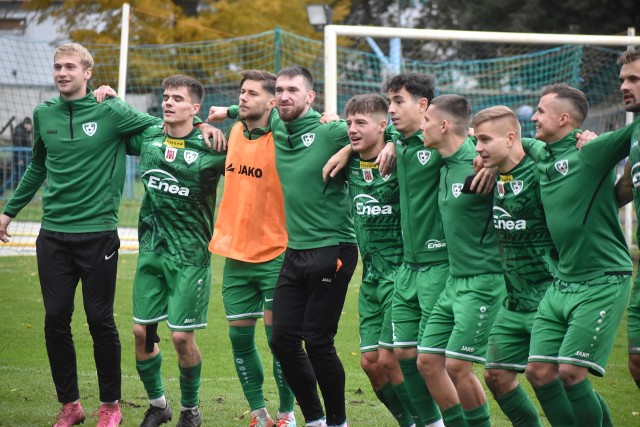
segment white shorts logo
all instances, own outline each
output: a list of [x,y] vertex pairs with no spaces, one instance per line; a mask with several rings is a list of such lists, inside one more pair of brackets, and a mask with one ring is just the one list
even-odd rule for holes
[[463,184],[459,183],[456,183],[452,184],[452,192],[455,198],[458,198],[462,192]]
[[89,123],[84,123],[82,126],[83,130],[87,135],[91,137],[92,136],[96,133],[97,129],[97,123],[95,122],[87,122]]
[[431,156],[431,152],[426,150],[422,150],[417,152],[417,157],[419,161],[422,165],[426,165],[426,164],[429,160]]
[[314,141],[315,137],[315,133],[306,133],[301,136],[303,143],[306,147],[309,147]]
[[563,175],[566,175],[569,169],[568,160],[564,159],[566,160],[561,160],[555,163],[555,169]]
[[197,152],[189,150],[185,150],[184,153],[184,159],[187,164],[192,164],[197,158],[199,154]]

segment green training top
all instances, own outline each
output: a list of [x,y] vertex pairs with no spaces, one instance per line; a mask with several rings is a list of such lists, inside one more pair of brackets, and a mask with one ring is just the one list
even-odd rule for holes
[[162,121],[158,118],[138,112],[120,99],[110,98],[99,104],[90,90],[86,97],[68,102],[58,96],[39,105],[34,111],[34,145],[32,159],[18,187],[3,209],[5,214],[14,217],[26,206],[46,179],[42,200],[43,209],[42,228],[50,231],[76,233],[116,230],[118,220],[118,212],[125,176],[125,151],[124,136],[140,132],[151,125]]
[[400,220],[400,198],[397,174],[393,172],[383,177],[373,159],[369,161],[361,160],[359,156],[353,156],[350,160],[348,171],[349,192],[352,200],[352,210],[354,218],[355,230],[363,265],[363,282],[373,283],[377,284],[381,279],[393,281],[402,262],[403,257],[402,236]]
[[404,249],[404,261],[409,263],[422,264],[429,264],[447,262],[448,258],[447,247],[440,212],[437,207],[438,201],[438,188],[440,169],[443,165],[442,158],[436,150],[425,148],[421,130],[406,138],[391,125],[386,131],[385,138],[396,142],[397,162],[397,170],[400,192],[401,217]]
[[512,311],[529,312],[536,311],[540,301],[553,281],[559,256],[547,227],[546,219],[540,196],[540,185],[533,160],[526,155],[511,171],[498,175],[494,194],[493,221],[499,246],[507,290],[506,308]]
[[[631,147],[629,157],[630,157],[631,177],[633,188],[633,192],[636,216],[640,218],[640,148],[639,144],[640,140],[640,126],[638,126],[634,132],[631,141]],[[637,242],[640,242],[640,227],[637,227],[636,234]]]
[[560,256],[558,267],[558,278],[573,282],[585,281],[611,274],[631,274],[632,269],[629,252],[620,225],[614,187],[615,181],[614,166],[629,154],[631,136],[637,121],[616,131],[603,134],[583,146],[580,150],[576,148],[576,139],[574,135],[579,129],[573,130],[561,140],[551,143],[523,138],[523,145],[536,161],[540,179],[541,195],[549,229]]
[[495,230],[492,223],[492,217],[493,195],[468,194],[462,193],[463,185],[467,176],[474,174],[472,162],[476,156],[474,142],[468,137],[455,153],[447,157],[443,157],[444,165],[440,170],[440,183],[438,197],[438,203],[442,218],[446,239],[449,249],[450,275],[456,277],[460,277],[502,272]]
[[131,138],[127,147],[129,154],[140,156],[140,175],[145,191],[140,210],[138,232],[140,252],[153,252],[177,263],[204,267],[209,266],[211,256],[208,250],[208,244],[213,232],[216,191],[219,178],[224,172],[226,154],[209,150],[204,146],[202,135],[196,128],[186,138],[173,138],[162,133],[162,126],[154,126]]
[[[277,113],[270,114],[270,126],[273,131],[276,154],[276,165],[283,191],[288,242],[287,246],[293,249],[302,250],[356,242],[345,172],[324,183],[322,177],[322,170],[329,158],[350,142],[348,137],[346,124],[343,120],[321,124],[319,121],[322,115],[310,108],[304,116],[289,122],[282,121]],[[236,105],[229,107],[228,116],[235,119],[238,115],[238,109]]]

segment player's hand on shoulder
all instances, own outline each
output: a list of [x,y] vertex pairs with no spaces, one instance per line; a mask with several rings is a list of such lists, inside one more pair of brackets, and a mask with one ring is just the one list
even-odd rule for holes
[[330,158],[322,169],[323,182],[336,176],[341,170],[345,168],[348,163],[349,159],[351,155],[352,151],[350,144],[344,147],[335,154]]
[[339,121],[340,119],[339,115],[335,113],[331,113],[323,112],[319,121],[319,122],[323,124],[326,123]]
[[211,106],[209,110],[209,114],[206,120],[206,122],[221,122],[228,118],[227,114],[228,112],[228,107],[212,106]]
[[498,168],[491,168],[483,167],[476,175],[471,185],[471,189],[477,194],[484,194],[482,195],[490,194],[493,190],[495,186],[495,178],[498,172]]
[[227,143],[226,138],[223,132],[219,129],[209,124],[205,123],[200,123],[199,128],[200,132],[202,133],[204,142],[207,147],[219,152],[223,151],[227,149]]
[[396,145],[393,141],[388,141],[383,149],[376,158],[375,162],[378,166],[380,174],[384,176],[388,175],[395,167],[397,162]]
[[100,103],[104,101],[108,97],[117,97],[117,93],[114,89],[107,85],[101,85],[101,86],[94,90],[93,93],[98,103]]
[[593,132],[588,130],[585,130],[580,133],[581,132],[576,132],[574,136],[576,137],[577,141],[576,146],[578,149],[582,148],[585,144],[598,136],[597,134]]

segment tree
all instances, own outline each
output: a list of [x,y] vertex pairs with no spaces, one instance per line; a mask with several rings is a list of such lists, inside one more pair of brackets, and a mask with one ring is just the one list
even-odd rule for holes
[[[315,2],[310,0],[177,0],[162,2],[155,0],[130,0],[132,15],[130,23],[130,39],[133,44],[168,44],[234,37],[268,31],[278,27],[305,37],[320,39],[322,34],[314,30],[308,23],[306,13],[306,5]],[[28,9],[38,11],[40,21],[51,15],[61,21],[61,32],[73,40],[82,43],[92,43],[115,44],[120,41],[121,7],[125,0],[94,0],[90,2],[82,0],[32,0],[24,4]],[[334,0],[329,3],[332,8],[334,21],[339,22],[347,16],[350,10],[351,0]]]

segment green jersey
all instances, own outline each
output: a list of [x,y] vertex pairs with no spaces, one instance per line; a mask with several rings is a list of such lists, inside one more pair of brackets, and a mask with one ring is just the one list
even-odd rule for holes
[[438,195],[438,202],[449,252],[450,274],[454,277],[471,276],[502,272],[495,230],[492,223],[493,195],[466,194],[462,192],[463,186],[467,176],[474,174],[472,162],[476,156],[474,142],[468,137],[455,153],[450,156],[443,158],[444,165],[440,170],[440,183]]
[[446,262],[448,258],[447,247],[443,230],[441,216],[437,207],[438,201],[438,186],[440,170],[443,164],[441,156],[436,150],[425,148],[421,130],[407,138],[396,131],[394,127],[389,127],[386,134],[387,140],[392,140],[396,142],[397,160],[397,171],[400,190],[401,222],[402,222],[404,261],[409,263],[424,264]]
[[393,172],[383,177],[380,173],[376,164],[372,161],[363,161],[357,156],[353,156],[350,161],[348,172],[349,191],[352,201],[352,209],[358,245],[363,263],[363,282],[378,283],[380,278],[387,279],[393,282],[403,258],[402,237],[400,221],[400,198],[397,174]]
[[526,155],[514,169],[498,176],[494,194],[493,221],[496,232],[507,289],[507,298],[504,306],[511,311],[530,312],[536,311],[540,301],[553,281],[558,261],[558,254],[547,226],[545,214],[540,200],[540,188],[534,161]]
[[[636,215],[640,218],[640,126],[638,126],[632,135],[631,146],[629,156],[630,162],[633,197],[635,206]],[[636,229],[637,242],[640,242],[640,227]]]
[[77,100],[67,101],[58,96],[39,105],[34,111],[34,144],[32,160],[15,192],[4,208],[4,213],[14,217],[28,204],[45,180],[46,184],[42,198],[43,211],[42,228],[51,231],[76,233],[108,231],[117,229],[119,207],[125,176],[125,136],[137,133],[162,120],[137,111],[118,98],[110,98],[98,104],[91,90],[85,97]]
[[620,225],[614,188],[615,178],[614,166],[629,154],[631,136],[639,120],[616,131],[603,134],[578,149],[574,135],[579,129],[573,130],[561,140],[547,144],[538,140],[523,139],[523,145],[536,161],[540,179],[541,198],[546,214],[548,227],[560,255],[558,267],[558,278],[570,282],[586,281],[605,275],[630,273],[632,269],[629,252]]
[[172,138],[162,133],[162,126],[154,126],[130,139],[128,147],[129,154],[139,155],[141,180],[145,188],[145,193],[140,210],[138,233],[140,252],[154,252],[176,263],[205,267],[210,266],[210,254],[208,250],[208,244],[213,232],[216,189],[220,175],[224,173],[225,154],[211,151],[204,146],[201,133],[196,129],[185,138]]

